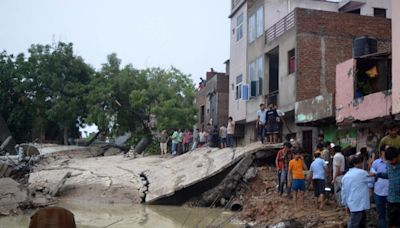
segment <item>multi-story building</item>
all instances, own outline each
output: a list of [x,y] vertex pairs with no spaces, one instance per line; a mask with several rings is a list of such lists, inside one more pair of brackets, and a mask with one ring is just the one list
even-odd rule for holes
[[196,127],[200,129],[205,129],[208,124],[220,126],[224,124],[227,125],[228,119],[228,96],[229,98],[228,88],[229,76],[225,73],[215,72],[212,68],[211,71],[206,73],[206,79],[205,86],[200,88],[199,89],[196,99],[196,107],[198,108],[197,121]]
[[[393,57],[392,59],[394,64],[392,64],[392,91],[393,97],[397,97],[400,98],[400,63],[400,49],[400,1],[393,0],[392,3],[392,12],[393,10],[392,16],[393,14],[392,21],[392,43],[393,41],[392,49]],[[392,112],[396,114],[400,114],[400,99],[395,100],[393,98]]]
[[[371,152],[376,150],[380,139],[386,134],[385,122],[395,119],[400,119],[400,111],[399,107],[400,101],[400,81],[399,76],[400,72],[398,63],[399,59],[399,40],[400,36],[399,32],[400,6],[399,1],[393,1],[393,20],[391,21],[392,29],[392,33],[381,28],[380,32],[388,38],[392,35],[392,50],[376,50],[376,53],[362,56],[355,56],[337,65],[336,70],[336,121],[339,127],[344,128],[351,128],[355,135],[358,148],[366,146]],[[375,50],[375,40],[370,38],[368,40],[373,42],[364,42],[367,50]]]
[[[335,70],[336,64],[351,57],[353,39],[358,36],[368,35],[369,31],[379,39],[379,48],[383,50],[390,50],[390,38],[383,37],[374,30],[385,29],[389,21],[385,19],[338,12],[356,8],[355,1],[348,1],[340,3],[320,0],[290,0],[286,1],[276,0],[251,0],[246,1],[232,1],[231,26],[231,39],[229,103],[229,114],[237,123],[237,136],[244,136],[240,141],[245,144],[257,139],[255,126],[256,114],[260,103],[272,102],[277,104],[280,110],[285,113],[282,135],[297,138],[307,151],[311,151],[315,143],[319,130],[316,126],[335,122],[334,113]],[[356,6],[360,8],[359,14],[369,15],[375,6],[366,1],[356,1],[364,3]],[[388,1],[380,1],[379,9],[389,9]],[[386,16],[390,16],[392,11],[388,10]]]

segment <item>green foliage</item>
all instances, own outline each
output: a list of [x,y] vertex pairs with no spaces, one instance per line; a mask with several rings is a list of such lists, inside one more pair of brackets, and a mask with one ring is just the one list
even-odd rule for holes
[[[72,43],[66,44],[61,42],[54,46],[46,45],[32,45],[29,51],[29,58],[25,58],[23,54],[18,55],[14,60],[12,55],[8,56],[4,51],[0,57],[0,100],[1,112],[6,120],[13,135],[19,141],[26,141],[31,140],[31,136],[32,128],[38,128],[43,135],[48,132],[57,137],[57,132],[54,134],[55,129],[64,130],[64,141],[66,141],[67,137],[78,130],[77,125],[78,120],[82,121],[87,112],[85,100],[83,98],[87,92],[90,76],[94,71],[79,57],[74,55]],[[52,126],[54,124],[58,125],[56,127]],[[34,121],[36,125],[33,126]]]
[[155,68],[142,70],[138,70],[129,65],[121,69],[120,65],[120,61],[115,54],[110,54],[107,59],[107,63],[103,64],[101,71],[96,75],[91,84],[91,91],[88,96],[89,113],[88,117],[88,121],[97,125],[100,130],[107,132],[114,136],[128,131],[133,133],[134,137],[131,141],[135,143],[145,136],[149,136],[152,130],[146,124],[150,119],[151,114],[156,116],[158,130],[191,127],[195,122],[194,116],[196,112],[193,102],[196,94],[194,85],[188,76],[173,68],[166,70]]
[[[196,111],[193,103],[196,92],[195,88],[189,76],[174,68],[166,70],[158,68],[153,68],[141,70],[135,68],[131,65],[121,66],[121,61],[116,54],[107,55],[107,60],[99,71],[94,70],[80,57],[74,54],[72,43],[59,43],[55,45],[33,45],[28,49],[29,55],[28,59],[22,54],[15,57],[4,52],[0,53],[0,110],[12,133],[19,142],[32,140],[32,128],[44,135],[51,135],[56,138],[63,134],[65,143],[68,136],[77,136],[78,126],[84,123],[96,124],[100,130],[110,136],[114,136],[129,132],[133,133],[132,144],[144,137],[149,137],[154,130],[184,128],[191,127],[195,122],[194,118]],[[157,124],[156,129],[152,129],[148,123],[152,116],[156,117]]]

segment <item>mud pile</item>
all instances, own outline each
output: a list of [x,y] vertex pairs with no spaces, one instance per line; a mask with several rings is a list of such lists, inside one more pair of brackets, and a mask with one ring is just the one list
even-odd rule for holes
[[307,191],[305,195],[304,205],[297,210],[295,208],[294,199],[286,196],[279,196],[276,189],[276,179],[277,174],[275,169],[271,167],[257,167],[257,175],[249,184],[247,189],[242,194],[244,201],[243,210],[240,215],[240,218],[253,224],[263,224],[263,227],[267,227],[276,224],[283,224],[283,227],[293,227],[290,223],[297,227],[345,227],[346,221],[346,214],[344,210],[336,209],[333,199],[329,200],[323,210],[318,210],[312,191]]

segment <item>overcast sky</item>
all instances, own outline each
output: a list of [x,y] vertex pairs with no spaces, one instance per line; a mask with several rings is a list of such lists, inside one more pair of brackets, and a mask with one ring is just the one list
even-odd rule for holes
[[76,53],[84,58],[86,62],[98,69],[106,59],[106,55],[115,51],[124,64],[132,63],[136,68],[159,67],[167,68],[172,65],[187,74],[191,74],[195,84],[212,67],[216,70],[225,71],[223,62],[229,58],[229,22],[228,17],[230,6],[230,0],[141,0],[0,0],[0,49],[14,54],[26,51],[31,44],[50,44],[54,41],[73,42]]

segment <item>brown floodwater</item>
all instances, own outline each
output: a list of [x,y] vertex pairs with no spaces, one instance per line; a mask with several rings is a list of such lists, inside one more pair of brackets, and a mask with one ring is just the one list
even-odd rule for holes
[[[73,212],[78,228],[91,228],[98,227],[121,228],[146,227],[151,228],[160,227],[164,228],[191,227],[220,227],[235,228],[244,226],[236,219],[238,214],[217,209],[162,206],[134,205],[92,205],[85,203],[68,202],[57,205],[65,208]],[[36,210],[25,211],[23,215],[4,217],[0,217],[0,228],[22,228],[29,227],[30,217]]]

